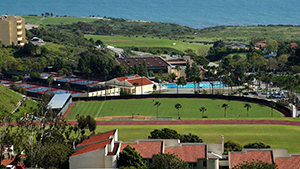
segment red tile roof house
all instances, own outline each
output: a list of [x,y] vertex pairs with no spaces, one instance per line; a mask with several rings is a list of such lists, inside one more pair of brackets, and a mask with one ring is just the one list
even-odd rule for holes
[[[156,83],[151,81],[148,78],[139,76],[140,75],[135,75],[133,76],[128,76],[115,78],[110,80],[106,82],[106,84],[117,88],[120,88],[122,92],[126,92],[128,93],[135,94],[139,95],[143,93],[144,94],[148,94],[152,93],[153,89],[153,85]],[[137,86],[134,86],[135,82],[137,83]]]
[[122,58],[116,58],[116,60],[118,64],[122,64],[123,63],[128,69],[134,67],[132,66],[137,65],[138,67],[145,62],[147,65],[147,67],[148,71],[152,71],[155,73],[157,73],[161,71],[164,73],[170,73],[171,69],[171,65],[162,58],[160,57],[156,57],[152,56],[154,57],[140,57]]
[[70,169],[88,169],[86,168],[101,169],[108,168],[112,169],[117,167],[117,159],[122,149],[128,145],[135,148],[147,162],[148,168],[151,164],[153,155],[157,154],[166,153],[175,154],[181,159],[189,163],[193,169],[225,169],[232,168],[236,165],[243,163],[245,161],[259,160],[273,164],[275,163],[278,165],[278,169],[300,169],[300,155],[293,154],[295,155],[288,154],[286,149],[244,149],[240,152],[231,152],[227,155],[222,155],[224,149],[221,143],[180,143],[180,141],[175,139],[151,139],[137,140],[132,143],[124,143],[118,140],[118,130],[113,130],[107,132],[92,136],[88,139],[83,141],[81,144],[77,145],[76,150],[69,159]]

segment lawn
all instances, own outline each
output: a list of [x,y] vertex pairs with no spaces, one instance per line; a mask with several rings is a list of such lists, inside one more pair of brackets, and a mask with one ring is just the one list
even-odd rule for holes
[[45,17],[45,18],[38,16],[21,16],[25,19],[26,23],[30,24],[41,25],[52,25],[69,24],[76,23],[80,21],[83,22],[93,22],[97,20],[96,18],[77,17]]
[[[198,53],[200,49],[208,51],[211,46],[207,45],[202,45],[193,43],[189,43],[176,40],[163,39],[153,38],[131,37],[116,36],[112,36],[92,35],[86,35],[84,36],[88,39],[93,38],[94,40],[95,41],[99,39],[104,43],[104,44],[122,48],[123,47],[133,47],[131,46],[140,47],[167,47],[176,49],[180,51],[184,51],[188,49],[191,49],[197,53]],[[173,43],[177,43],[174,46]]]
[[177,131],[181,134],[185,134],[192,133],[197,135],[202,138],[204,142],[209,143],[220,143],[220,136],[224,135],[226,141],[231,140],[239,143],[242,145],[252,142],[263,142],[269,145],[273,148],[287,148],[289,153],[300,153],[300,146],[299,142],[300,138],[299,131],[300,133],[300,127],[294,126],[272,125],[167,125],[155,125],[157,126],[149,125],[118,125],[114,126],[108,125],[97,126],[96,132],[103,132],[114,129],[119,129],[119,140],[126,142],[131,142],[137,139],[147,139],[149,133],[155,129],[169,128]]
[[[245,102],[232,101],[220,100],[198,99],[136,99],[138,100],[132,99],[134,100],[123,100],[101,101],[77,102],[75,106],[71,110],[66,118],[68,120],[75,120],[75,116],[78,114],[86,115],[90,115],[95,118],[97,117],[110,116],[136,115],[151,116],[155,117],[157,112],[157,108],[153,103],[157,101],[161,102],[161,106],[158,107],[158,111],[159,117],[171,117],[174,119],[178,119],[177,113],[177,109],[174,107],[176,103],[180,103],[183,106],[180,110],[180,115],[182,120],[195,119],[203,117],[199,110],[201,107],[205,107],[207,110],[204,114],[210,118],[224,118],[224,110],[221,106],[225,103],[229,105],[229,108],[226,110],[227,118],[242,118],[247,117],[247,112],[245,107],[244,109]],[[249,103],[252,107],[249,111],[249,117],[253,118],[270,117],[271,115],[271,108],[257,104]],[[274,117],[282,117],[282,114],[274,110]]]

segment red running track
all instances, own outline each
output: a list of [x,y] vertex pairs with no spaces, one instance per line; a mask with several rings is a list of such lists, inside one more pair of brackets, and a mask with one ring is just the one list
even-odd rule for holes
[[[190,124],[199,125],[213,125],[232,124],[256,124],[275,125],[285,125],[300,126],[300,121],[295,121],[275,120],[180,120],[182,121],[176,120],[172,120],[174,121],[97,121],[97,125],[192,125]],[[73,125],[77,124],[77,122],[75,121],[70,121],[66,123]]]

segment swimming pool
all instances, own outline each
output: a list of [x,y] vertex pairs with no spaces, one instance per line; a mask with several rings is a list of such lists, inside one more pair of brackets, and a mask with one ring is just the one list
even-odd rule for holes
[[[194,87],[194,83],[187,83],[187,84],[183,86],[181,85],[178,86],[178,88],[182,88],[189,89],[194,88],[196,85],[196,88],[198,88],[198,84],[196,83]],[[168,84],[160,84],[159,86],[165,87],[168,88],[177,88],[177,84],[175,83],[172,83]],[[212,87],[211,83],[209,82],[203,82],[201,83],[200,84],[200,88],[208,88]],[[214,88],[225,87],[225,85],[223,83],[219,82],[212,82]]]

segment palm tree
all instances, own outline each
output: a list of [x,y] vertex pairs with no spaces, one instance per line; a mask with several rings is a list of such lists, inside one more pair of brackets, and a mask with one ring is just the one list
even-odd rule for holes
[[180,103],[176,103],[178,104],[175,104],[175,107],[178,111],[178,120],[180,120],[180,108],[182,108],[182,105]]
[[204,116],[204,112],[208,110],[204,107],[202,107],[198,110],[201,112],[202,112],[202,119]]
[[244,108],[248,109],[247,110],[247,117],[249,117],[249,116],[248,112],[251,107],[251,105],[247,103],[244,105]]
[[133,84],[135,87],[135,95],[137,95],[137,92],[136,87],[139,85],[138,82],[134,82]]
[[271,108],[271,117],[273,117],[273,110],[276,106],[276,105],[273,101],[269,103],[269,105]]
[[154,104],[155,107],[156,105],[157,109],[157,120],[158,118],[158,107],[162,104],[158,101],[157,100]]
[[186,79],[182,76],[179,78],[178,78],[176,83],[177,85],[177,95],[178,93],[178,86],[181,85],[183,86],[187,84],[187,83]]
[[201,77],[196,77],[196,79],[195,79],[198,85],[198,90],[200,94],[200,82],[202,82],[202,81]]
[[226,109],[229,108],[228,104],[224,103],[222,106],[224,109],[224,117],[226,117]]

